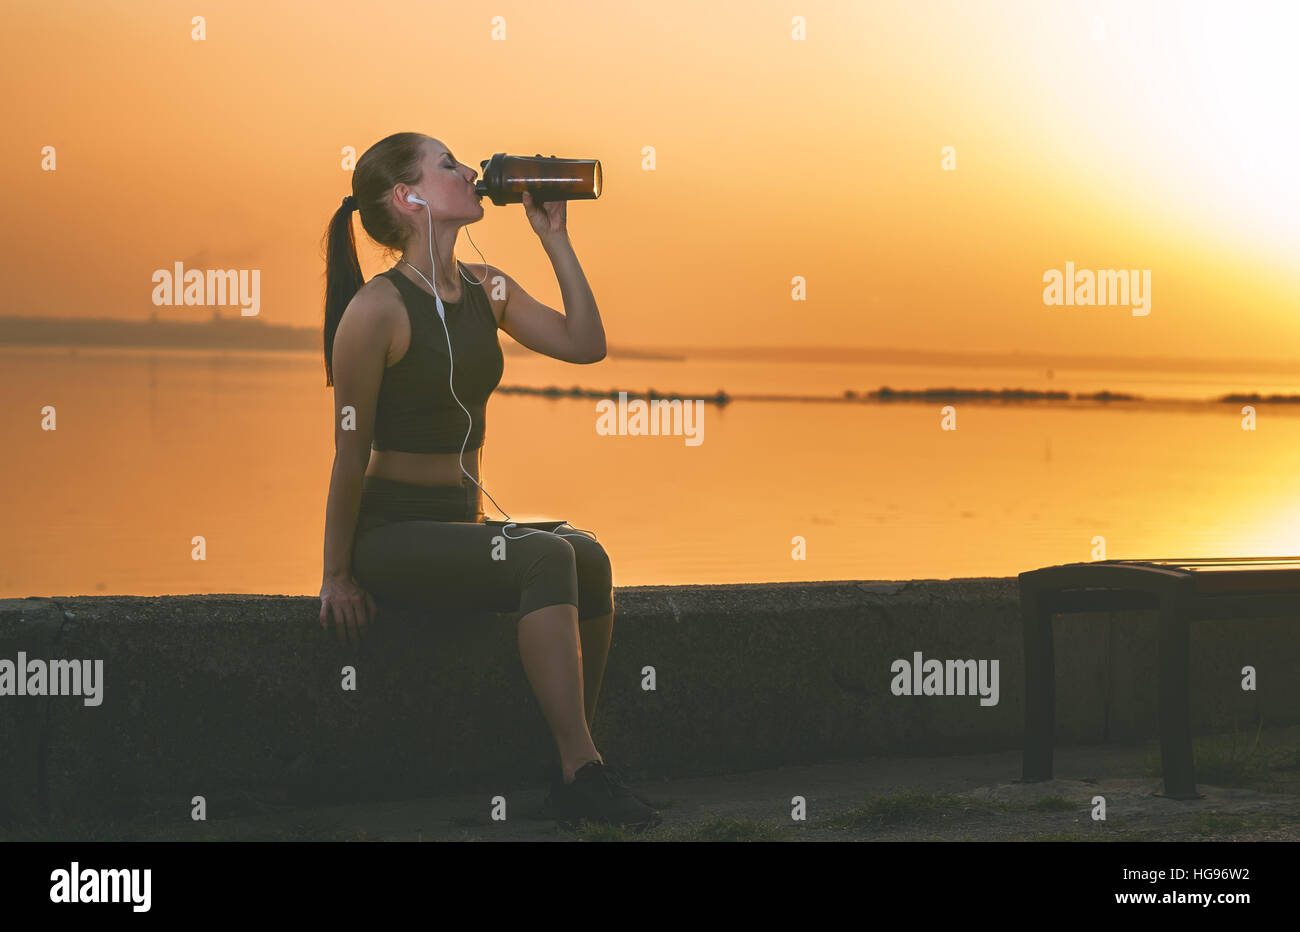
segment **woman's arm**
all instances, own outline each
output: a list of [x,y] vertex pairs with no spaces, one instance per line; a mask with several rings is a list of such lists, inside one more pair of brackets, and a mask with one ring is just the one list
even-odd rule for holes
[[378,393],[388,355],[396,293],[388,294],[378,282],[363,287],[346,308],[335,335],[332,362],[334,395],[335,454],[326,509],[321,621],[324,626],[332,619],[341,640],[359,632],[374,613],[374,602],[352,579],[352,547],[360,506],[362,480],[369,460]]
[[596,301],[570,241],[567,230],[567,201],[534,204],[530,192],[524,192],[524,206],[530,223],[551,262],[560,286],[564,309],[563,315],[533,298],[509,276],[493,268],[490,274],[494,277],[499,273],[506,281],[506,302],[499,326],[519,343],[539,353],[568,362],[587,364],[600,361],[606,354],[606,338]]
[[352,540],[360,504],[361,483],[370,455],[378,393],[386,362],[390,340],[386,302],[378,299],[378,287],[363,287],[344,312],[335,335],[332,364],[334,385],[334,423],[335,455],[326,514],[324,577],[350,578]]

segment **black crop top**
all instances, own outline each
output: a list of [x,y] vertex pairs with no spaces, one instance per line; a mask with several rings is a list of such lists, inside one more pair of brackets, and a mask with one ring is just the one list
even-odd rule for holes
[[[462,299],[454,303],[444,300],[446,331],[438,315],[433,295],[413,283],[395,267],[381,273],[399,289],[410,322],[411,336],[408,350],[399,362],[385,368],[377,400],[372,448],[417,453],[455,453],[475,450],[482,445],[485,434],[486,402],[503,375],[504,363],[493,311],[483,287],[473,283],[476,277],[462,278]],[[448,354],[448,330],[454,355],[454,368],[450,364]],[[454,369],[455,397],[451,393],[448,374]],[[461,404],[472,414],[472,427]]]

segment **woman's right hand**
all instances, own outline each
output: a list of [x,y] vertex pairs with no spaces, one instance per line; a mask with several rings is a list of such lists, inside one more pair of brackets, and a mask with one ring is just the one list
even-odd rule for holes
[[320,595],[322,602],[320,617],[321,626],[328,632],[332,623],[340,645],[359,645],[368,625],[377,614],[377,606],[371,595],[360,587],[350,578],[326,577],[322,585]]

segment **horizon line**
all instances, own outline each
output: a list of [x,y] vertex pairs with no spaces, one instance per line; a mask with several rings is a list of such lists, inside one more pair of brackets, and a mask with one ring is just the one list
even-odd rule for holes
[[[671,358],[714,358],[759,359],[781,362],[935,364],[961,366],[1026,366],[1041,368],[1124,370],[1144,367],[1165,371],[1280,372],[1293,373],[1300,367],[1300,360],[1201,357],[1197,356],[1064,354],[1041,350],[968,351],[877,346],[777,345],[752,345],[666,346],[650,344],[609,346],[611,353],[648,353]],[[149,327],[159,325],[204,328],[218,321],[224,325],[243,319],[283,331],[318,334],[319,327],[269,323],[260,316],[244,318],[234,315],[223,317],[215,316],[191,321],[110,317],[62,317],[19,315],[0,315],[0,323],[65,325],[107,323]],[[9,341],[0,336],[0,345],[110,346],[123,344]],[[502,349],[525,349],[517,344]]]

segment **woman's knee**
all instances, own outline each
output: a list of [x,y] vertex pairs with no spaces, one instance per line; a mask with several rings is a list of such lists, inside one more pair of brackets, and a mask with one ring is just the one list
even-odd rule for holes
[[604,547],[598,542],[585,537],[570,538],[576,561],[580,579],[589,577],[596,581],[612,582],[612,568],[610,559]]
[[[526,614],[538,608],[559,604],[579,605],[578,562],[574,549],[565,538],[545,533],[527,536],[527,557],[520,562],[520,610]],[[518,543],[512,542],[509,546],[518,547]]]
[[572,604],[577,606],[579,621],[610,615],[613,610],[611,561],[603,546],[598,542],[581,535],[544,534],[535,536],[529,560],[525,561],[521,586],[521,609],[524,613],[553,604]]
[[613,610],[612,591],[612,564],[606,551],[600,543],[585,537],[570,538],[576,557],[579,594],[579,620],[582,621],[611,614]]

